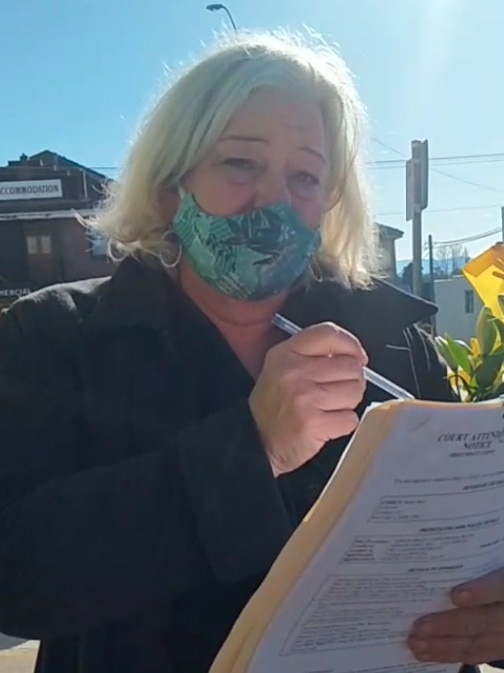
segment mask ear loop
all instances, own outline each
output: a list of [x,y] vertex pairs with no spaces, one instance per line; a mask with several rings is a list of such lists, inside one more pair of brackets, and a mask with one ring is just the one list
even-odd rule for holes
[[[162,240],[164,244],[165,244],[159,256],[162,264],[166,269],[173,269],[177,267],[180,262],[182,255],[182,247],[179,239],[176,233],[170,229],[169,229],[163,233]],[[177,253],[174,259],[168,260],[167,255],[169,252],[171,256],[170,245],[170,236],[177,246]],[[178,193],[181,200],[183,199],[186,193],[182,185],[179,183],[177,187]]]

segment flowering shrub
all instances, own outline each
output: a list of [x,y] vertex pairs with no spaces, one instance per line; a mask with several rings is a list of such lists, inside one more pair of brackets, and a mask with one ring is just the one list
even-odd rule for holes
[[[436,337],[435,342],[439,353],[445,362],[449,370],[448,377],[452,388],[458,399],[463,402],[474,402],[492,399],[504,395],[504,318],[496,316],[488,306],[484,306],[479,314],[476,325],[476,336],[470,339],[469,343],[459,340],[454,340],[448,335]],[[500,314],[504,316],[504,295],[498,295],[498,304],[500,308]]]

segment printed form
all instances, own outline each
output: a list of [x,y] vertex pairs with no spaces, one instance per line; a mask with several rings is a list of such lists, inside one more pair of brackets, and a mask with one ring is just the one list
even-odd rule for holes
[[381,446],[367,475],[336,527],[305,570],[265,632],[248,668],[248,673],[417,673],[452,673],[459,669],[458,665],[435,665],[416,662],[404,644],[413,621],[422,615],[452,607],[448,595],[451,587],[504,566],[504,424],[502,408],[481,406],[475,413],[454,404],[453,410],[407,406],[400,412],[392,432]]

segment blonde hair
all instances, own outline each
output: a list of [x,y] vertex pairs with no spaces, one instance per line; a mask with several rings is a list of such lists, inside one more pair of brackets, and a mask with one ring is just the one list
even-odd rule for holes
[[170,244],[169,227],[163,219],[160,206],[161,188],[175,188],[190,169],[197,165],[214,145],[232,117],[257,87],[268,87],[293,92],[316,101],[321,111],[327,140],[330,170],[330,206],[321,223],[322,247],[312,267],[320,263],[345,285],[364,285],[368,283],[376,258],[376,232],[368,207],[367,187],[363,176],[359,150],[365,119],[365,115],[346,65],[334,50],[320,39],[308,40],[282,31],[277,33],[228,35],[219,39],[214,49],[194,66],[181,75],[176,82],[161,95],[139,130],[119,181],[114,183],[102,209],[91,224],[110,240],[111,248],[122,254],[151,253],[165,261]]

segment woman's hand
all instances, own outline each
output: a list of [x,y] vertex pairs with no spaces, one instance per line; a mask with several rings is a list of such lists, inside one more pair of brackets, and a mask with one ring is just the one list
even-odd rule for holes
[[449,662],[475,665],[504,659],[504,568],[476,580],[454,588],[451,596],[455,609],[422,617],[415,624],[408,643],[414,655],[421,661],[427,661],[445,663]]
[[324,323],[306,329],[271,349],[266,358],[264,366],[249,400],[251,411],[260,433],[275,476],[295,470],[315,455],[327,441],[347,435],[354,431],[358,423],[358,418],[354,410],[362,399],[366,387],[362,368],[367,362],[367,357],[357,338],[332,323]]

